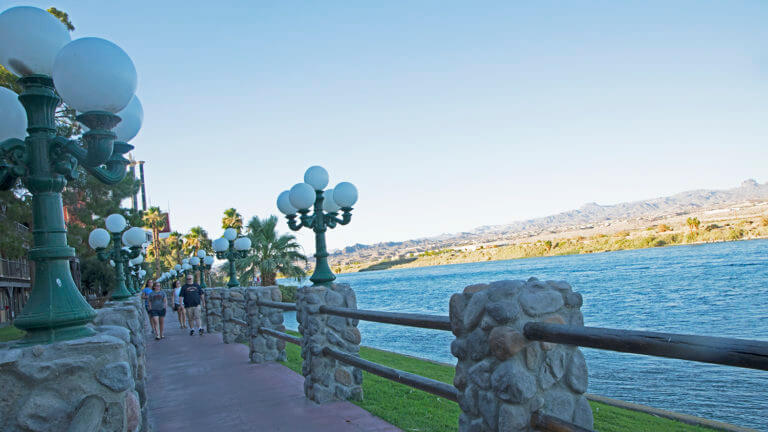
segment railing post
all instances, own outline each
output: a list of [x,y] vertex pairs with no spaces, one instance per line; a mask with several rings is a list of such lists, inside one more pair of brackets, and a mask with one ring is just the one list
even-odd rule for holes
[[239,343],[248,341],[247,329],[231,320],[234,319],[241,321],[246,321],[246,304],[244,288],[236,287],[223,290],[222,295],[222,338],[224,343]]
[[349,366],[323,354],[323,347],[330,347],[352,355],[358,355],[361,336],[357,328],[358,320],[318,313],[322,305],[337,306],[356,309],[356,295],[348,284],[308,285],[297,290],[297,318],[302,336],[302,373],[305,377],[304,388],[306,397],[318,403],[322,403],[338,400],[361,400],[363,396],[362,389],[362,371],[357,368]]
[[282,332],[286,330],[283,324],[283,310],[258,305],[259,300],[282,302],[282,295],[279,287],[275,286],[268,287],[255,287],[246,289],[248,334],[250,351],[249,356],[252,363],[260,363],[286,360],[285,341],[260,333],[259,329],[263,327]]
[[207,333],[222,333],[222,293],[223,289],[219,287],[211,288],[204,289],[206,303],[205,314]]
[[583,393],[587,390],[587,368],[583,355],[577,347],[566,345],[529,341],[523,336],[523,326],[528,322],[552,322],[583,326],[583,317],[580,311],[583,298],[564,282],[549,281],[545,282],[532,278],[527,281],[503,281],[469,286],[460,294],[451,296],[449,311],[452,329],[456,337],[451,346],[451,352],[458,359],[454,383],[459,392],[458,399],[462,413],[459,419],[459,431],[530,431],[531,413],[541,412],[589,429],[593,427],[592,411]]

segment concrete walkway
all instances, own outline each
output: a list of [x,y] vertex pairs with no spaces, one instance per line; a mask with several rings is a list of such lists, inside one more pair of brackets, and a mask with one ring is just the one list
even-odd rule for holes
[[307,400],[303,393],[303,377],[280,364],[274,363],[256,365],[249,362],[247,346],[240,344],[223,344],[220,334],[189,335],[188,330],[181,330],[172,310],[168,308],[166,338],[157,342],[148,334],[147,348],[148,390],[151,423],[155,432],[278,431],[282,432],[341,431],[399,431],[395,427],[351,403],[341,402],[319,405]]

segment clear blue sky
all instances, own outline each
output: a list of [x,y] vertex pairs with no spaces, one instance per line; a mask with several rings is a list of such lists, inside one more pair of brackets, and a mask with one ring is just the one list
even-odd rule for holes
[[[276,214],[276,194],[302,179],[304,169],[320,163],[330,171],[332,184],[346,179],[357,184],[361,195],[351,224],[329,233],[329,247],[421,237],[556,213],[593,201],[604,204],[655,197],[695,188],[729,188],[750,177],[768,181],[768,1],[564,1],[552,2],[384,1],[380,2],[322,1],[68,1],[0,1],[0,7],[29,4],[66,10],[77,28],[72,37],[99,36],[113,40],[132,56],[139,72],[139,95],[145,106],[145,126],[134,142],[136,157],[145,160],[151,204],[171,208],[173,228],[182,232],[199,223],[217,238],[222,210],[233,205],[245,216]],[[308,232],[299,237],[313,251]]]

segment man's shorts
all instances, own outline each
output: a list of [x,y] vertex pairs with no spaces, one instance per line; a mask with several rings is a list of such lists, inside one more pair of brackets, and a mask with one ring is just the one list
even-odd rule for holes
[[200,318],[200,306],[198,305],[199,306],[189,307],[185,308],[186,315],[188,321],[199,320]]
[[160,310],[154,310],[150,309],[149,312],[150,316],[155,317],[164,317],[166,314],[166,309],[164,308]]

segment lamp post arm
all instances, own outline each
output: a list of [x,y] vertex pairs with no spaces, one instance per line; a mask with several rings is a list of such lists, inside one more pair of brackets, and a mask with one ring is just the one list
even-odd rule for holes
[[102,261],[106,261],[109,259],[110,255],[110,251],[109,251],[105,248],[100,248],[96,250],[96,251],[98,259]]
[[333,212],[335,213],[328,213],[324,214],[323,219],[324,217],[324,223],[328,228],[332,229],[342,222],[342,220],[337,217],[337,213]]
[[[56,137],[54,140],[55,144],[64,152],[74,157],[85,169],[89,173],[105,184],[115,184],[123,180],[126,174],[126,167],[129,161],[122,157],[122,153],[117,153],[123,149],[117,145],[111,157],[106,163],[106,169],[100,166],[90,166],[88,162],[89,158],[88,151],[81,146],[77,140],[71,140],[61,137]],[[76,168],[76,164],[71,169],[72,172]],[[66,169],[70,167],[62,167]]]
[[293,231],[298,231],[303,227],[303,223],[301,221],[297,221],[296,218],[297,218],[296,214],[291,214],[286,216],[288,220],[288,224],[289,228]]
[[12,187],[15,183],[17,178],[23,176],[27,173],[28,153],[24,141],[16,138],[12,138],[4,141],[0,142],[0,168],[0,190],[6,190]]
[[343,212],[341,221],[339,223],[342,225],[346,225],[350,223],[351,221],[352,215],[351,210],[352,212],[352,208],[343,208],[342,210]]

